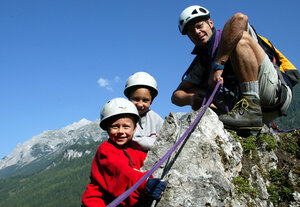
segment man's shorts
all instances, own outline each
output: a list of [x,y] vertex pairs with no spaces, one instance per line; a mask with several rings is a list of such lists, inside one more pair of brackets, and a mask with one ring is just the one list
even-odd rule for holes
[[270,108],[275,105],[276,105],[279,100],[280,94],[279,92],[281,87],[286,87],[287,91],[287,97],[283,105],[280,110],[280,111],[269,112],[265,112],[263,113],[264,123],[268,123],[278,117],[287,110],[291,102],[292,98],[292,94],[291,89],[287,86],[283,85],[278,77],[278,75],[276,69],[273,64],[270,60],[267,55],[266,56],[263,61],[259,68],[258,78],[259,86],[259,92],[261,104],[262,108],[267,107],[265,108]]
[[[264,123],[268,124],[270,122],[281,115],[283,113],[287,110],[291,102],[292,98],[292,94],[291,89],[287,86],[283,85],[278,77],[277,71],[273,64],[270,60],[266,54],[266,56],[263,61],[259,68],[258,80],[259,84],[259,92],[261,104],[262,107],[270,108],[276,104],[278,104],[277,103],[280,96],[279,90],[280,92],[280,87],[285,87],[287,92],[287,96],[286,100],[280,110],[281,111],[268,112],[264,112],[263,115]],[[250,25],[251,24],[248,24],[247,31],[252,37],[254,39],[257,41],[257,37],[254,31]]]

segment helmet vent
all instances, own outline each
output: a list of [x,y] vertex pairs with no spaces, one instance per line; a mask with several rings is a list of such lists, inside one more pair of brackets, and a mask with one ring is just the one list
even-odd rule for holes
[[196,10],[197,9],[193,10],[191,14],[197,14],[199,12]]
[[205,9],[201,8],[199,8],[199,11],[203,13],[207,13],[207,11]]

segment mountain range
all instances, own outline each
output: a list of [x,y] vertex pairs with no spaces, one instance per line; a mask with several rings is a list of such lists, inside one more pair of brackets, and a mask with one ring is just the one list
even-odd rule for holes
[[12,153],[0,160],[0,206],[72,206],[79,206],[80,202],[81,196],[89,180],[89,174],[92,160],[98,147],[103,141],[107,139],[107,133],[99,128],[99,120],[91,121],[84,119],[58,130],[45,131],[39,135],[33,137],[29,140],[17,146]]
[[71,150],[65,151],[68,147],[77,144],[86,145],[92,142],[102,141],[107,134],[107,133],[99,128],[99,119],[93,122],[86,119],[83,119],[78,122],[74,122],[74,123],[63,128],[59,130],[45,131],[39,135],[33,137],[29,140],[19,145],[14,149],[12,153],[5,157],[0,160],[0,178],[17,174],[29,174],[39,170],[48,165],[56,158],[58,154],[64,152],[66,158],[79,157],[92,152],[88,150],[84,152],[79,152]]

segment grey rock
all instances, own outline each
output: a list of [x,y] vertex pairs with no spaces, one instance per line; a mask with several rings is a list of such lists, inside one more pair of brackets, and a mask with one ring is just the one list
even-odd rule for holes
[[[247,207],[251,206],[268,207],[274,206],[270,200],[270,196],[267,189],[270,184],[265,175],[272,169],[277,169],[278,161],[276,154],[273,150],[266,150],[264,142],[261,146],[256,146],[255,152],[251,152],[247,155],[243,154],[243,149],[240,141],[247,138],[239,137],[224,129],[223,123],[219,121],[218,116],[210,109],[208,109],[194,129],[178,147],[167,161],[154,172],[153,176],[165,180],[168,185],[160,201],[152,204],[158,207],[200,207],[204,206],[223,207]],[[186,132],[193,122],[201,110],[183,114],[170,113],[166,118],[159,137],[156,141],[151,151],[149,151],[142,170],[150,170]],[[248,175],[245,183],[244,192],[238,189],[239,186],[234,184],[234,178],[241,176],[242,171]],[[299,192],[293,192],[294,200],[289,206],[299,206]],[[265,126],[261,133],[273,133]],[[295,184],[295,179],[292,173],[288,176]],[[277,135],[273,135],[276,140],[280,139]]]
[[[237,176],[241,169],[242,148],[239,142],[235,140],[233,136],[224,129],[223,125],[219,120],[217,116],[212,110],[208,109],[194,130],[190,135],[178,148],[173,155],[173,159],[174,163],[168,173],[164,178],[168,184],[167,189],[157,206],[224,206],[228,205],[228,197],[234,189],[234,185],[231,182],[233,178]],[[199,113],[193,111],[179,118],[172,112],[166,119],[164,125],[161,131],[160,136],[157,140],[153,148],[149,153],[145,162],[144,169],[150,169],[155,163],[159,161],[175,142],[188,128]],[[154,177],[161,177],[166,164],[165,162],[154,174]]]

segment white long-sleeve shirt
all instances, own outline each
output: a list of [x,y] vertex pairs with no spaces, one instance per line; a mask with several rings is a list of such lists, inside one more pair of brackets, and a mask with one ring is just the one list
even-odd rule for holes
[[133,136],[132,143],[136,149],[138,149],[146,152],[150,150],[159,134],[161,128],[163,124],[163,119],[155,112],[151,110],[149,110],[143,116],[142,115],[140,120],[137,124],[137,128],[135,133]]

